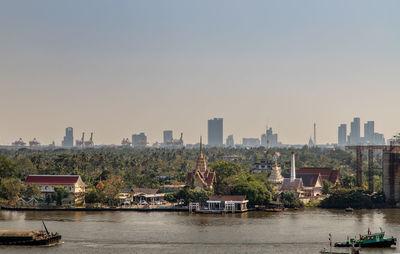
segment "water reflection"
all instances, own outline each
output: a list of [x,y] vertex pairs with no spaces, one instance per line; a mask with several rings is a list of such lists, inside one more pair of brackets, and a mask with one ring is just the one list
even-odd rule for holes
[[[317,253],[322,247],[328,247],[328,234],[332,233],[335,241],[345,240],[347,234],[352,235],[364,232],[370,227],[373,231],[379,230],[380,225],[387,233],[396,235],[400,230],[400,210],[393,209],[383,210],[365,210],[349,213],[339,210],[306,209],[302,210],[290,210],[280,213],[251,212],[240,214],[226,214],[222,215],[178,213],[100,212],[20,212],[0,211],[0,229],[36,229],[40,226],[40,222],[43,218],[51,230],[61,232],[66,243],[56,249],[45,250],[41,249],[30,249],[29,253],[52,253],[56,251],[60,254],[69,253],[94,253],[99,254],[116,252],[121,253],[265,253],[297,253],[301,254]],[[16,248],[0,249],[0,253],[26,253],[26,249]],[[369,250],[364,253],[395,253],[396,249],[383,251],[379,250]]]

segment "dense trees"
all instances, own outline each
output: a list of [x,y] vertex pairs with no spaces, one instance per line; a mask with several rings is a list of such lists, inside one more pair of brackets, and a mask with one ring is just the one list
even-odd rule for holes
[[2,198],[9,201],[16,201],[21,192],[22,187],[20,179],[16,178],[3,178],[1,179],[0,188],[0,194],[1,198]]
[[[0,179],[18,179],[23,182],[28,174],[79,174],[88,186],[88,194],[85,201],[92,203],[115,199],[119,187],[135,187],[158,188],[165,184],[184,184],[187,172],[194,169],[199,150],[195,149],[142,149],[120,148],[97,148],[95,149],[65,149],[43,150],[20,149],[16,150],[0,149]],[[266,181],[266,175],[249,175],[253,163],[259,160],[267,158],[271,159],[275,151],[280,153],[279,163],[286,174],[290,171],[290,159],[292,149],[271,149],[266,152],[265,148],[243,149],[217,148],[208,148],[203,150],[211,169],[216,172],[217,182],[214,188],[215,194],[227,195],[231,194],[246,195],[249,199],[251,204],[264,204],[269,202],[273,196],[271,187]],[[341,170],[345,176],[344,181],[346,185],[353,186],[354,182],[353,171],[355,159],[353,154],[343,150],[311,148],[296,149],[296,166],[301,167],[309,166],[330,167]],[[12,189],[9,183],[5,180],[1,195],[4,199],[35,195],[35,190],[20,187],[19,191]],[[185,191],[189,201],[193,196],[200,197],[202,193]],[[223,161],[226,156],[235,155],[235,163]],[[377,171],[375,177],[378,189],[382,186],[379,173]],[[381,164],[381,158],[377,155],[374,163]],[[103,188],[96,188],[102,182]]]
[[[156,188],[164,184],[172,184],[185,182],[186,172],[194,168],[199,151],[195,149],[147,149],[113,148],[97,148],[95,149],[71,149],[37,150],[26,149],[12,150],[0,149],[0,177],[16,177],[22,180],[29,174],[80,174],[87,185],[95,185],[101,180],[106,180],[108,175],[117,175],[122,177],[127,186],[145,187]],[[208,148],[203,151],[209,163],[217,173],[217,183],[222,183],[228,174],[236,174],[240,168],[245,172],[249,172],[253,163],[266,157],[271,159],[275,151],[279,151],[281,155],[279,162],[284,172],[290,172],[290,155],[291,149],[270,149],[267,154],[264,148],[246,149]],[[351,153],[340,150],[311,148],[306,148],[296,150],[296,163],[298,167],[309,166],[330,167],[351,173],[354,162],[354,157]],[[236,155],[238,166],[227,165],[222,162],[218,165],[213,163],[223,160],[225,156]],[[222,186],[217,186],[218,193],[226,191],[218,189]]]
[[333,191],[329,197],[325,199],[320,202],[320,206],[324,208],[340,208],[344,209],[349,207],[358,209],[363,208],[381,208],[385,206],[385,201],[384,194],[381,192],[373,194],[369,192],[359,188],[353,189],[349,189],[341,188]]

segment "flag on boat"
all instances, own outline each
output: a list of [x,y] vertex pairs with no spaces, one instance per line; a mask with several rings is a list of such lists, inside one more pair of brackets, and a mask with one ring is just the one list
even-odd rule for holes
[[368,230],[368,235],[371,235],[371,232],[369,227]]

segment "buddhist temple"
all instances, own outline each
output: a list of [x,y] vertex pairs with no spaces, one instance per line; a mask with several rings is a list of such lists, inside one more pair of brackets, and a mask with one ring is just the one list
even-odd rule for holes
[[207,163],[204,156],[203,157],[202,148],[202,140],[200,136],[200,153],[198,159],[197,157],[196,167],[193,171],[188,173],[186,180],[186,184],[189,185],[193,185],[198,189],[209,187],[209,188],[213,188],[213,186],[216,182],[215,172],[211,172],[207,167]]

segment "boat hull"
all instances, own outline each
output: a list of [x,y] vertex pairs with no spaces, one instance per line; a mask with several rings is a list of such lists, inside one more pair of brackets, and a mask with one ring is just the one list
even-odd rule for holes
[[58,235],[49,236],[44,238],[38,239],[31,239],[27,240],[17,239],[0,239],[0,245],[29,245],[33,246],[48,245],[59,243],[61,239],[61,235],[60,235],[56,234]]
[[[383,241],[367,243],[358,242],[353,244],[355,247],[359,247],[368,248],[368,247],[375,248],[388,248],[392,246],[392,245],[396,245],[396,241],[393,237],[392,239]],[[351,247],[351,244],[348,242],[345,242],[341,243],[335,243],[335,247]]]

